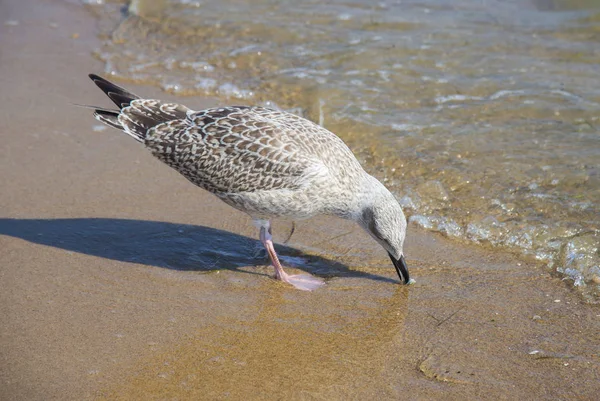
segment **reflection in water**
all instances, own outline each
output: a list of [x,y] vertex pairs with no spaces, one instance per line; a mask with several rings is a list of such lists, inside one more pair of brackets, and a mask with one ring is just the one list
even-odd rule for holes
[[530,1],[433,0],[374,3],[368,0],[300,1],[161,1],[136,0],[125,19],[113,3],[94,8],[101,15],[109,38],[95,54],[104,61],[107,75],[157,85],[174,94],[219,96],[223,103],[263,103],[299,111],[340,135],[358,154],[369,170],[379,176],[399,195],[413,223],[461,239],[513,248],[543,261],[572,278],[576,286],[592,288],[600,276],[597,235],[600,229],[600,175],[598,134],[600,99],[597,68],[599,61],[596,2]]
[[222,317],[180,344],[153,357],[139,361],[139,369],[133,368],[133,374],[102,395],[108,399],[176,399],[241,399],[250,395],[252,399],[357,399],[397,399],[395,373],[389,365],[402,357],[403,328],[407,307],[409,287],[403,286],[384,286],[373,282],[370,288],[357,292],[339,288],[315,292],[307,296],[298,292],[282,292],[267,284],[259,289],[260,297],[251,307],[256,310],[254,317],[243,322],[236,320],[236,316]]

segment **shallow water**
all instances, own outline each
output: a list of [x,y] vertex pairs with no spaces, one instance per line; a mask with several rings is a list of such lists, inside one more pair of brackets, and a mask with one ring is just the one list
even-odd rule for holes
[[345,1],[246,1],[139,0],[122,9],[120,2],[91,7],[100,16],[106,39],[96,55],[106,63],[105,73],[124,79],[154,84],[174,94],[219,96],[226,103],[258,103],[289,109],[315,120],[342,137],[354,149],[369,171],[383,179],[398,195],[413,223],[464,240],[511,248],[533,256],[565,275],[591,299],[600,292],[600,257],[598,251],[600,224],[600,137],[598,133],[600,100],[598,28],[600,10],[594,1],[447,1],[435,0],[393,2]]

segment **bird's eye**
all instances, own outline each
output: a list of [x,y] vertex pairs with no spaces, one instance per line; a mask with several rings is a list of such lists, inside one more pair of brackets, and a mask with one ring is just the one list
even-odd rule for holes
[[388,249],[392,247],[389,241],[380,231],[373,213],[371,209],[365,209],[362,214],[363,219],[367,224],[369,230],[374,236],[388,247]]

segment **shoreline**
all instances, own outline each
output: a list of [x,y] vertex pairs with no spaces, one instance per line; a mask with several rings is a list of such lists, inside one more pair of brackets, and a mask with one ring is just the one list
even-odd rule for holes
[[[384,44],[413,39],[427,49],[413,54],[405,44],[386,54],[376,43],[369,43],[366,17],[337,1],[333,8],[351,17],[344,23],[323,24],[323,20],[308,18],[309,25],[282,24],[286,17],[303,10],[291,4],[275,7],[264,2],[245,10],[242,2],[225,11],[210,1],[198,7],[141,0],[134,2],[127,17],[114,6],[97,7],[102,10],[102,35],[116,40],[104,41],[95,56],[104,61],[106,70],[115,78],[155,86],[175,95],[212,95],[224,101],[273,104],[299,112],[336,133],[351,147],[368,172],[373,173],[396,194],[412,224],[463,241],[489,245],[535,258],[566,277],[589,303],[599,303],[598,239],[597,182],[593,149],[599,148],[593,129],[595,117],[592,86],[584,84],[585,71],[594,76],[587,63],[566,61],[554,37],[565,35],[565,23],[585,35],[586,25],[568,18],[564,12],[546,13],[530,10],[530,16],[513,27],[501,22],[488,33],[489,49],[483,52],[472,44],[487,40],[479,36],[476,20],[486,13],[469,2],[449,12],[448,21],[435,12],[421,20],[418,5],[390,6],[389,13],[373,9],[373,19],[408,20],[415,17],[420,23],[405,30],[392,26],[374,27]],[[441,30],[455,39],[460,52],[446,52],[442,43],[434,39],[429,45],[420,35]],[[503,48],[502,37],[542,51],[524,59],[516,48]],[[462,45],[451,20],[461,21],[462,29],[474,35],[473,41]],[[302,60],[286,48],[304,48],[322,56]],[[543,63],[545,57],[562,60],[559,65],[579,73],[567,74]],[[512,78],[481,79],[497,68],[512,72]],[[503,10],[497,9],[500,22],[520,9],[513,3]],[[313,11],[335,21],[335,12],[315,3]],[[473,69],[467,58],[479,54],[483,56],[481,68]],[[347,52],[345,43],[353,42],[355,35],[366,40],[352,45],[354,56]],[[249,14],[253,22],[249,37],[242,32]],[[567,81],[566,92],[556,92],[553,83]],[[214,19],[230,21],[218,30],[209,22]],[[440,61],[433,70],[423,66],[435,59]],[[332,32],[320,41],[317,33],[325,29]],[[578,39],[570,38],[574,46],[582,46],[587,40]],[[535,137],[545,137],[545,145],[538,146]],[[369,78],[369,71],[381,74],[381,79]],[[529,86],[533,80],[540,86],[536,91]],[[552,22],[547,18],[553,13],[557,18]],[[371,61],[359,55],[372,54]],[[465,93],[455,98],[456,89]],[[566,96],[563,103],[554,96]],[[581,121],[593,124],[582,128]],[[499,63],[484,62],[495,58]],[[305,39],[295,38],[294,31]]]
[[[107,104],[86,74],[101,71],[103,65],[90,55],[98,43],[92,17],[82,6],[62,1],[39,2],[32,8],[13,0],[0,4],[2,57],[0,78],[7,97],[2,98],[2,129],[5,139],[0,149],[3,190],[0,194],[0,273],[3,289],[0,302],[4,323],[0,331],[0,377],[3,396],[12,399],[120,399],[229,397],[237,400],[252,391],[255,399],[359,396],[398,399],[409,389],[413,399],[512,399],[524,397],[540,399],[592,399],[598,393],[600,309],[582,302],[582,298],[547,269],[509,253],[460,244],[410,226],[405,250],[415,285],[406,288],[394,284],[395,271],[373,241],[352,224],[329,217],[301,222],[283,253],[289,263],[328,277],[328,286],[308,295],[270,280],[271,268],[250,256],[257,239],[250,219],[194,186],[155,159],[130,139],[110,129],[97,131],[90,111],[73,107],[70,103]],[[135,93],[177,100],[155,88],[128,85]],[[179,100],[193,107],[215,105],[215,100],[187,97]],[[276,240],[285,238],[287,223],[275,222]]]

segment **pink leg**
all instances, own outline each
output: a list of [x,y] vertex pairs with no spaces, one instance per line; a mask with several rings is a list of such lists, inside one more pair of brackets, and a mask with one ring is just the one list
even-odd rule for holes
[[260,234],[260,238],[271,259],[272,263],[275,268],[276,278],[283,281],[283,280],[287,275],[283,269],[279,260],[272,241],[272,237],[265,227],[261,227]]
[[283,269],[273,245],[272,238],[270,231],[270,224],[266,227],[261,225],[260,232],[260,239],[268,253],[275,269],[276,278],[284,282],[288,283],[301,290],[311,291],[325,284],[322,279],[307,274],[293,275],[288,275]]

